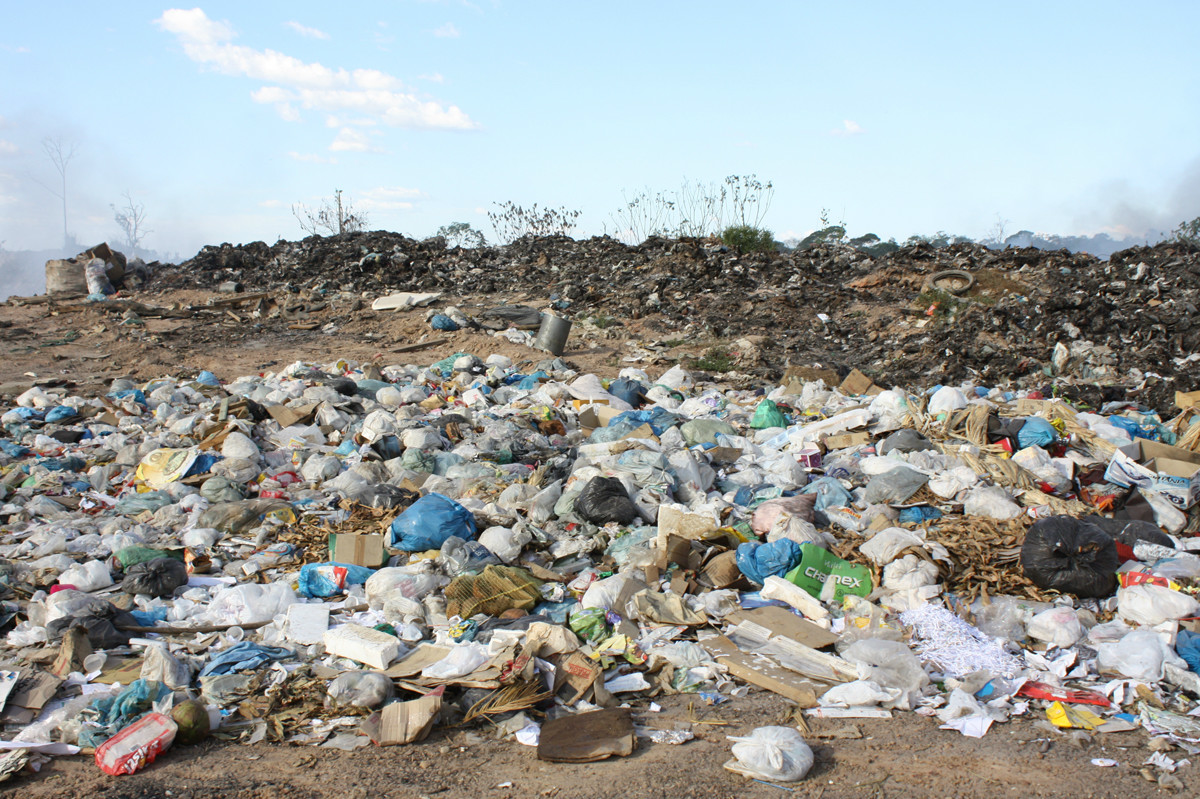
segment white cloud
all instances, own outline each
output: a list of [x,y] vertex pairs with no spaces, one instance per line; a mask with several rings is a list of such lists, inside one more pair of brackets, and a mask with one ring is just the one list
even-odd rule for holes
[[424,74],[418,75],[418,79],[440,84],[444,83],[444,76],[436,72],[434,73]]
[[460,36],[460,32],[452,22],[448,22],[433,31],[434,36],[440,38],[457,38]]
[[830,130],[830,135],[845,137],[860,135],[865,132],[861,126],[854,120],[844,119],[841,127]]
[[302,37],[323,40],[330,39],[329,34],[318,29],[306,26],[296,21],[289,21],[283,24]]
[[332,142],[329,149],[333,151],[362,152],[380,152],[380,149],[372,145],[366,134],[348,127],[343,127]]
[[292,159],[301,162],[323,164],[337,164],[336,158],[331,157],[327,157],[311,153],[302,153],[295,151],[289,151],[288,154]]
[[210,20],[201,8],[169,9],[155,22],[162,29],[177,36],[187,58],[227,75],[247,77],[267,84],[250,95],[256,102],[273,104],[284,119],[298,120],[300,109],[313,110],[327,114],[338,113],[360,114],[392,126],[423,129],[472,129],[478,126],[458,107],[420,98],[406,90],[399,78],[377,70],[330,68],[318,63],[311,63],[271,50],[257,50],[231,43],[236,34],[229,23]]
[[10,155],[19,153],[19,148],[15,143],[6,140],[0,139],[0,155]]
[[383,211],[388,210],[408,210],[413,208],[415,204],[413,201],[419,199],[422,195],[421,190],[402,187],[377,187],[361,193],[360,197],[356,199],[356,204],[367,210]]

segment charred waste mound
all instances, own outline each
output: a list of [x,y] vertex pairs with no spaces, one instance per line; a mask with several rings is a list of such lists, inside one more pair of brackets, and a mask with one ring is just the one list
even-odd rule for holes
[[[526,238],[502,247],[448,248],[440,237],[419,241],[391,232],[375,231],[287,242],[208,246],[187,262],[159,273],[156,283],[165,288],[213,288],[224,281],[240,281],[248,291],[277,290],[376,295],[394,291],[444,290],[454,295],[520,292],[569,302],[568,315],[642,319],[648,328],[697,340],[759,337],[765,371],[780,370],[788,363],[859,367],[882,383],[925,384],[973,379],[987,385],[1048,383],[1060,375],[1089,401],[1129,397],[1156,408],[1167,406],[1175,388],[1190,389],[1189,377],[1200,365],[1200,249],[1172,243],[1120,251],[1104,262],[1085,254],[1027,248],[995,251],[969,243],[939,249],[918,244],[878,258],[839,243],[790,252],[739,255],[712,239],[651,239],[634,247],[603,236],[580,241],[564,237]],[[947,269],[968,274],[932,280]]]

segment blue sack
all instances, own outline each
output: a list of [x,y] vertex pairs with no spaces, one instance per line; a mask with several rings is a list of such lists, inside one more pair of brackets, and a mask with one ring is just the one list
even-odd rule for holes
[[445,314],[437,314],[432,317],[430,324],[432,328],[436,330],[450,332],[459,330],[459,326],[455,321]]
[[461,505],[448,497],[437,493],[432,493],[419,499],[396,518],[391,525],[391,547],[409,552],[416,552],[438,549],[453,535],[466,540],[475,540],[477,529],[473,515]]
[[1031,446],[1037,446],[1045,448],[1053,444],[1058,435],[1058,431],[1046,420],[1039,417],[1028,417],[1017,434],[1017,444],[1022,449]]
[[918,505],[901,509],[898,521],[901,523],[920,523],[926,521],[939,519],[943,516],[942,512],[938,509],[934,507],[925,505]]
[[750,580],[758,584],[764,584],[766,578],[773,575],[781,576],[799,564],[802,558],[802,552],[800,545],[790,539],[780,539],[774,542],[765,544],[753,542],[744,543],[739,546],[736,553],[736,561],[740,571]]

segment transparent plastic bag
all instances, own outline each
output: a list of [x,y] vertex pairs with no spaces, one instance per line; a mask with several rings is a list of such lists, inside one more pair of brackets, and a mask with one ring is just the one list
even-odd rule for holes
[[395,689],[392,680],[384,673],[372,671],[352,671],[341,674],[332,681],[328,689],[325,703],[327,707],[349,706],[365,708],[378,707],[394,697]]
[[788,782],[802,779],[813,765],[814,759],[813,752],[796,729],[789,727],[768,726],[755,729],[748,737],[727,736],[734,744],[732,748],[733,760],[724,764],[727,769],[748,777],[776,781]]

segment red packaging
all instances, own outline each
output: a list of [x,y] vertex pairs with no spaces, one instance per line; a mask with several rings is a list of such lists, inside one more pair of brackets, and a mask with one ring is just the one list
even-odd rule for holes
[[150,713],[123,729],[96,749],[95,760],[98,767],[107,774],[115,776],[135,773],[156,759],[158,755],[170,747],[178,730],[177,724],[171,719],[159,713]]
[[1025,683],[1016,695],[1020,697],[1081,704],[1086,704],[1104,707],[1108,707],[1112,704],[1106,697],[1096,692],[1061,688],[1056,688],[1048,684],[1034,681]]

